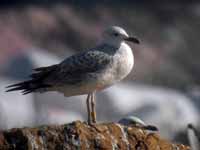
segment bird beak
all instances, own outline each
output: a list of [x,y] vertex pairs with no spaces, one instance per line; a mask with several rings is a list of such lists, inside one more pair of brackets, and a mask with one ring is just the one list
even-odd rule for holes
[[127,37],[129,38],[125,38],[125,41],[134,42],[132,43],[140,44],[140,42],[137,38],[133,37]]

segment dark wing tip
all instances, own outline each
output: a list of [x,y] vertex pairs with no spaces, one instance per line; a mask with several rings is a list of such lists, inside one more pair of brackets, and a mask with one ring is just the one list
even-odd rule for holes
[[18,90],[22,90],[23,95],[36,91],[37,89],[46,88],[50,86],[51,85],[48,85],[44,83],[43,82],[44,79],[49,76],[50,73],[56,70],[58,65],[54,65],[50,66],[37,68],[33,69],[37,72],[35,72],[30,75],[31,79],[26,81],[11,85],[7,86],[6,89],[7,89],[6,92],[16,91]]
[[19,84],[15,84],[7,86],[6,89],[7,89],[6,92],[16,91],[19,90],[23,90],[24,88],[23,84],[25,83],[17,83]]
[[19,85],[21,83],[16,83],[18,84],[14,84],[6,86],[5,88],[9,88],[14,87]]

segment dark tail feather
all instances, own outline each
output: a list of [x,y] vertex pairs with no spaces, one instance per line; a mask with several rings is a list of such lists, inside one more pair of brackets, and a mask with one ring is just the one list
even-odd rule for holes
[[10,85],[5,88],[10,88],[19,86],[23,84],[27,84],[25,83],[29,81],[24,81],[26,82],[22,82],[15,84]]
[[34,92],[39,89],[42,89],[50,87],[50,85],[43,83],[44,79],[51,73],[56,70],[57,66],[58,65],[53,65],[53,66],[37,68],[33,70],[37,71],[29,76],[33,79],[31,79],[27,81],[22,82],[15,84],[7,86],[8,90],[5,91],[8,92],[15,91],[19,90],[22,90],[22,94],[24,95],[29,93]]
[[34,90],[25,90],[21,93],[24,95],[34,92]]
[[5,88],[9,88],[9,89],[5,91],[8,92],[19,90],[22,90],[28,86],[28,83],[31,81],[26,81],[24,82],[23,82],[11,85],[10,85]]
[[15,91],[19,90],[22,90],[23,95],[36,91],[37,89],[46,88],[50,86],[48,85],[46,85],[39,82],[35,80],[31,80],[27,81],[19,83],[12,85],[11,85],[5,88],[9,88],[9,89],[5,91],[7,92]]

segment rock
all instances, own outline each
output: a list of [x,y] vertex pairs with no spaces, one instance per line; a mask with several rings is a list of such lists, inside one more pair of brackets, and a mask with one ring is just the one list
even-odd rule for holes
[[76,121],[69,124],[61,125],[56,125],[42,126],[35,128],[23,128],[6,130],[0,132],[0,150],[31,150],[35,149],[41,150],[45,149],[52,150],[59,150],[68,149],[72,150],[81,149],[81,150],[102,149],[106,150],[112,149],[116,150],[120,149],[125,150],[158,150],[156,149],[169,150],[175,149],[184,150],[189,150],[190,148],[186,146],[179,144],[173,144],[166,140],[160,138],[158,134],[153,132],[148,132],[144,130],[137,127],[124,126],[116,123],[105,123],[89,126],[84,122]]

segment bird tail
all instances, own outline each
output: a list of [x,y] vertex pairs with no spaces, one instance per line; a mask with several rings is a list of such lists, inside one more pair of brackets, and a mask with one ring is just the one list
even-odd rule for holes
[[48,88],[50,86],[48,85],[42,84],[39,82],[35,80],[30,80],[26,81],[15,84],[5,87],[10,89],[6,90],[6,92],[8,92],[22,90],[22,94],[24,95],[29,93],[34,92],[37,90],[44,88]]
[[46,84],[44,83],[44,79],[46,79],[49,75],[51,73],[57,68],[57,65],[52,65],[54,66],[43,67],[34,69],[35,72],[34,73],[30,75],[31,79],[26,81],[11,85],[7,86],[6,88],[7,88],[6,92],[8,92],[22,90],[22,93],[23,95],[28,94],[32,92],[39,91],[37,90],[48,88],[52,86],[48,84]]

